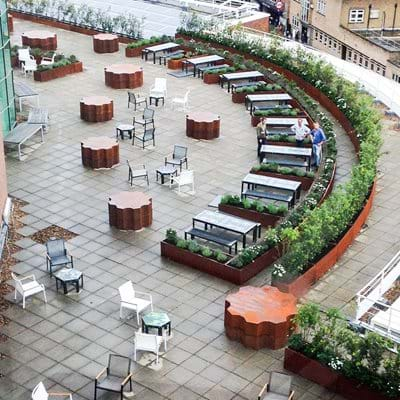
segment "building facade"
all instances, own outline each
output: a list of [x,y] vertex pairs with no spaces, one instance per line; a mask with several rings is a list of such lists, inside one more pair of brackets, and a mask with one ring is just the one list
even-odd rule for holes
[[289,11],[289,17],[293,27],[300,33],[300,39],[318,49],[376,72],[400,83],[400,9],[396,0],[290,0]]

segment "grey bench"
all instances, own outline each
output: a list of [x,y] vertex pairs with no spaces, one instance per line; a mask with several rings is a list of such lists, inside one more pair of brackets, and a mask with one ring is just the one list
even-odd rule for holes
[[22,144],[32,137],[35,133],[40,132],[41,134],[41,141],[44,141],[43,133],[43,129],[42,125],[34,124],[23,123],[18,125],[13,129],[11,130],[9,135],[4,138],[4,143],[7,145],[16,145],[18,148],[18,157],[21,161],[21,148]]
[[242,194],[242,196],[246,198],[249,197],[261,198],[278,201],[285,202],[287,203],[288,207],[289,209],[289,207],[294,205],[294,199],[292,194],[287,194],[268,192],[264,192],[255,190],[251,190],[247,189]]
[[159,65],[161,65],[163,60],[163,64],[166,65],[167,60],[175,56],[180,55],[184,53],[184,50],[178,50],[176,51],[161,55],[157,58],[159,58]]
[[263,84],[264,85],[268,84],[266,82],[261,80],[262,81],[250,82],[234,83],[231,85],[232,89],[232,92],[236,91],[236,89],[246,87],[250,87],[259,85]]
[[211,71],[215,71],[220,69],[224,69],[230,67],[228,64],[219,64],[221,65],[206,66],[202,67],[198,67],[197,70],[198,77],[204,78],[203,77],[205,72]]
[[238,250],[237,245],[237,240],[223,235],[219,231],[218,234],[212,232],[208,230],[203,230],[196,228],[192,228],[185,232],[185,240],[189,234],[192,240],[195,236],[196,237],[219,244],[220,245],[228,247],[230,255],[232,252],[232,247],[236,248],[235,249],[235,253],[236,255]]
[[48,109],[44,108],[32,108],[29,113],[29,114],[27,122],[29,124],[36,124],[41,126],[45,129],[48,129],[47,128],[49,117]]

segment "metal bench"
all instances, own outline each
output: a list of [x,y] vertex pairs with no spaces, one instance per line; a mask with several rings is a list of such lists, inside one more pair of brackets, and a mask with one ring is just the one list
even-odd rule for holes
[[32,137],[35,133],[40,132],[41,134],[41,141],[44,141],[43,133],[43,129],[42,125],[23,123],[18,125],[13,129],[11,130],[9,135],[4,138],[4,143],[7,145],[17,145],[18,149],[18,157],[21,161],[21,147],[23,143]]
[[260,85],[264,85],[268,84],[264,81],[262,80],[254,82],[250,82],[234,83],[230,86],[232,86],[232,92],[234,92],[239,88],[250,87]]
[[284,104],[280,105],[271,105],[257,106],[253,106],[250,111],[253,115],[257,111],[269,110],[278,109],[292,109],[293,107],[289,104]]
[[28,119],[27,122],[29,124],[34,124],[42,126],[46,131],[48,125],[49,115],[48,109],[44,108],[32,108],[29,113]]
[[204,78],[203,77],[205,72],[218,70],[220,69],[224,69],[230,67],[228,64],[219,64],[221,65],[206,66],[202,67],[198,67],[197,72],[198,77]]
[[168,53],[166,54],[161,55],[157,58],[159,58],[159,65],[161,65],[163,60],[163,64],[166,65],[167,60],[175,56],[179,55],[184,54],[184,50],[176,50],[178,51]]
[[287,194],[268,192],[264,192],[255,190],[251,190],[247,189],[242,193],[242,196],[246,198],[249,197],[261,198],[278,201],[285,202],[287,203],[288,207],[289,209],[289,207],[294,205],[294,199],[292,194]]
[[216,233],[213,233],[209,230],[203,230],[196,228],[192,228],[185,232],[185,240],[189,234],[191,238],[197,237],[205,240],[210,241],[229,248],[229,254],[232,254],[232,248],[234,245],[236,255],[238,250],[237,245],[237,239],[233,239],[224,235],[220,232]]

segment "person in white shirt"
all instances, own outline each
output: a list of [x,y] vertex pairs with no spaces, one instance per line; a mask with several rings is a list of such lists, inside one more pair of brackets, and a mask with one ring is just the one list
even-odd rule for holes
[[296,144],[298,147],[302,147],[304,142],[304,139],[310,134],[310,130],[303,121],[303,119],[299,118],[296,124],[295,124],[291,127],[291,131],[295,133]]

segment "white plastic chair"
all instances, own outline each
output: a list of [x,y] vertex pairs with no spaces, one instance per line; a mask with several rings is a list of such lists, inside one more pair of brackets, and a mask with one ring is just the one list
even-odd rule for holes
[[[156,362],[158,365],[159,359],[159,349],[164,339],[160,336],[153,334],[148,334],[140,332],[135,332],[134,343],[134,362],[137,358],[137,350],[140,350],[152,352],[156,354]],[[164,346],[165,349],[165,343]]]
[[185,94],[184,97],[177,97],[172,99],[171,104],[172,109],[175,109],[175,106],[179,107],[184,111],[186,111],[188,107],[188,104],[190,89],[188,89]]
[[31,60],[35,60],[33,56],[30,53],[30,49],[28,48],[21,48],[23,49],[18,49],[18,57],[20,68],[22,65],[22,64],[26,62]]
[[58,396],[56,397],[62,396],[67,399],[72,400],[72,394],[70,393],[54,392],[47,392],[46,388],[42,382],[38,382],[40,383],[33,389],[32,396],[32,400],[47,400],[50,398],[48,397]]
[[150,97],[162,97],[166,98],[167,96],[167,82],[165,78],[155,78],[155,83],[151,86],[150,91]]
[[41,61],[40,65],[50,65],[54,63],[56,55],[55,51],[52,56],[53,57],[43,57]]
[[181,186],[187,185],[191,185],[192,187],[192,192],[194,192],[194,171],[190,170],[185,170],[187,171],[182,171],[180,175],[178,176],[172,176],[171,174],[170,183],[170,187],[171,189],[173,183],[177,183],[178,185],[178,193],[182,192],[181,191]]
[[[139,316],[140,312],[150,306],[152,312],[153,310],[152,296],[149,294],[137,291],[134,290],[133,286],[132,281],[128,281],[119,287],[120,301],[120,318],[124,318],[122,313],[124,308],[135,311],[137,316],[137,322],[139,326]],[[138,294],[143,297],[147,297],[147,299],[142,298],[135,296]]]
[[11,273],[12,277],[15,282],[15,294],[14,298],[17,299],[17,292],[21,294],[23,299],[23,308],[25,308],[25,299],[30,296],[34,295],[38,293],[43,292],[44,300],[47,304],[47,299],[45,290],[45,286],[36,281],[35,275],[26,276],[26,277],[19,278],[13,273]]
[[24,64],[22,65],[22,69],[25,76],[26,76],[28,72],[33,72],[37,70],[37,65],[36,60],[26,60]]

